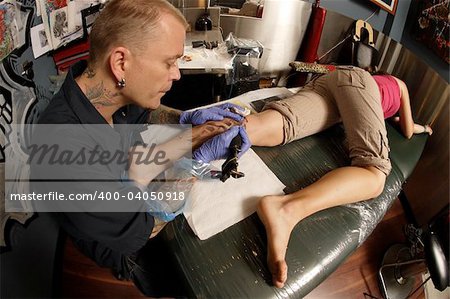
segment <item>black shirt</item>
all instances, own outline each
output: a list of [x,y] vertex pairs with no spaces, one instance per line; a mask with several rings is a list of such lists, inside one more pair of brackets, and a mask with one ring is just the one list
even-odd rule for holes
[[[97,262],[97,264],[115,269],[120,272],[126,274],[127,270],[126,263],[128,257],[133,255],[145,245],[153,229],[154,219],[148,213],[140,212],[64,212],[58,214],[60,224],[74,240],[77,247],[85,254]],[[106,121],[99,113],[83,93],[74,79],[83,73],[87,63],[83,61],[72,67],[67,76],[59,92],[57,93],[39,119],[39,124],[97,124],[106,126],[100,133],[94,132],[81,136],[79,131],[64,129],[61,137],[61,131],[46,133],[51,135],[58,134],[67,148],[72,149],[71,144],[77,147],[82,142],[84,147],[93,148],[97,146],[109,148],[122,148],[127,145],[122,134],[108,125]],[[99,165],[86,167],[84,166],[70,165],[65,167],[57,174],[57,178],[71,179],[78,176],[80,172],[84,172],[86,178],[107,178],[114,182],[108,184],[108,191],[125,193],[140,191],[137,187],[121,179],[121,174],[124,170],[123,165]],[[148,111],[133,105],[129,105],[118,111],[113,117],[114,124],[135,124],[146,123],[148,116]],[[98,187],[98,183],[86,182],[79,182],[71,185],[78,192],[92,193]],[[31,178],[38,178],[43,173],[41,168],[31,166]],[[40,183],[38,192],[54,191],[54,187]]]

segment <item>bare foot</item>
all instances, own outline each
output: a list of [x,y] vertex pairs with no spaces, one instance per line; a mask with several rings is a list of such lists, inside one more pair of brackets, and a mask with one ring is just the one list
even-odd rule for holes
[[260,201],[257,210],[258,215],[265,227],[267,236],[267,242],[268,252],[267,261],[269,269],[272,274],[272,280],[275,287],[282,288],[287,280],[287,265],[285,260],[285,256],[291,232],[297,222],[292,216],[288,214],[284,208],[284,204],[287,199],[287,196],[265,196]]

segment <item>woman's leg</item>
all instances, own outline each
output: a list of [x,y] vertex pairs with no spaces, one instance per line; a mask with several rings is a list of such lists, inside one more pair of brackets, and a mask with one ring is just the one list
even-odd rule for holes
[[248,135],[252,145],[259,146],[274,146],[282,144],[284,139],[283,124],[283,116],[279,112],[275,110],[270,109],[264,111],[257,114],[253,114],[246,117],[245,126],[246,131]]
[[246,117],[247,121],[245,125],[246,130],[253,145],[260,146],[274,146],[286,143],[309,136],[324,130],[341,121],[337,107],[330,97],[326,96],[327,92],[322,86],[324,79],[320,78],[309,86],[305,87],[296,94],[288,98],[278,101],[268,103],[264,111],[257,114],[253,114]]
[[285,261],[285,255],[291,232],[295,225],[304,218],[321,210],[336,206],[360,201],[378,196],[383,190],[386,177],[390,170],[386,133],[379,97],[379,93],[376,84],[367,74],[360,71],[336,71],[325,77],[319,83],[325,82],[328,89],[339,110],[339,114],[343,121],[349,146],[350,156],[353,166],[339,168],[330,172],[311,185],[292,194],[281,196],[268,196],[261,199],[258,208],[258,214],[266,229],[268,244],[268,265],[273,277],[273,282],[276,287],[283,287],[287,277],[287,265]]
[[[282,288],[287,278],[287,265],[285,261],[285,255],[291,232],[296,224],[308,216],[327,208],[371,198],[378,196],[382,192],[386,175],[375,167],[354,167],[350,166],[336,169],[328,173],[315,183],[294,193],[283,196],[267,196],[262,198],[258,206],[258,215],[266,228],[268,253],[267,260],[268,266],[271,273],[274,286]],[[249,137],[254,145],[271,146],[279,144],[283,141],[282,127],[272,126],[267,127],[264,122],[272,117],[276,118],[281,115],[276,110],[266,110],[267,114],[260,118],[261,114],[249,119],[248,131]],[[252,126],[258,124],[257,129]]]
[[350,166],[336,169],[328,173],[319,180],[311,185],[294,193],[282,196],[271,196],[263,197],[259,204],[257,212],[266,229],[268,246],[268,250],[267,263],[272,274],[272,278],[274,286],[282,288],[287,278],[287,265],[285,261],[285,255],[291,232],[296,224],[306,217],[326,208],[354,202],[375,197],[379,195],[383,189],[386,175],[375,167],[360,167]]

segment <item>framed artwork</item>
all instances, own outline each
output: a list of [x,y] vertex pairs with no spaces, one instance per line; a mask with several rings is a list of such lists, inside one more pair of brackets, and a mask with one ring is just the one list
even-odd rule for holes
[[398,2],[400,0],[369,0],[374,3],[380,7],[384,10],[388,11],[390,14],[394,15],[396,11]]
[[7,56],[17,47],[19,42],[18,38],[19,34],[19,30],[17,20],[16,0],[7,0],[5,1],[1,1],[0,6],[0,61]]
[[90,33],[93,24],[95,19],[99,15],[101,7],[101,4],[96,4],[98,5],[91,6],[82,10],[81,11],[82,22],[83,34],[86,39]]
[[416,40],[432,50],[447,63],[450,64],[450,22],[449,18],[450,8],[450,0],[423,0],[417,2],[417,13],[414,19],[414,24],[412,34],[415,39]]

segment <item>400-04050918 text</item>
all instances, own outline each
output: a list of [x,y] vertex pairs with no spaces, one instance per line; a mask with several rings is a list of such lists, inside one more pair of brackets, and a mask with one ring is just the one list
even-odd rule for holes
[[86,200],[89,201],[100,200],[104,201],[125,199],[130,200],[160,200],[158,201],[167,200],[180,201],[184,200],[186,196],[184,191],[163,192],[153,191],[129,192],[125,194],[118,192],[96,191],[93,193],[65,194],[57,192],[49,192],[44,194],[32,192],[33,193],[26,193],[20,194],[18,193],[10,194],[10,200],[13,201],[82,201]]

